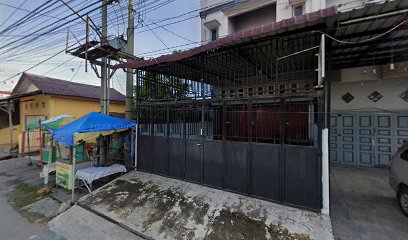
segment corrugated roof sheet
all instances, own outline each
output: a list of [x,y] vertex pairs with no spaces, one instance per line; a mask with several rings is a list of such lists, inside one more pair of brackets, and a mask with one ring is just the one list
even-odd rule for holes
[[[72,97],[79,97],[95,99],[100,99],[101,87],[97,86],[79,83],[62,80],[29,73],[24,73],[21,79],[23,79],[24,76],[31,80],[34,85],[41,91],[44,93],[54,95]],[[125,102],[125,96],[116,90],[112,88],[110,90],[110,100],[113,101]]]
[[206,44],[177,54],[170,54],[161,56],[153,59],[141,61],[134,61],[115,65],[113,68],[131,68],[136,69],[146,67],[163,63],[176,61],[188,58],[210,50],[250,40],[254,38],[267,36],[270,35],[275,34],[281,31],[285,31],[289,29],[295,29],[318,21],[337,14],[337,9],[336,5],[331,7],[314,12],[308,13],[304,15],[268,24],[248,30],[229,35]]

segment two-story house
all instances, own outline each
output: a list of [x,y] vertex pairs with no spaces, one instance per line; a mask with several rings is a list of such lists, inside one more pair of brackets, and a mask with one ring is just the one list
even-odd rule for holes
[[[347,164],[372,166],[387,165],[390,158],[402,142],[407,137],[408,117],[406,113],[408,109],[408,62],[392,63],[393,55],[401,51],[400,47],[392,48],[396,43],[405,40],[402,36],[398,41],[376,41],[364,48],[362,52],[355,54],[371,59],[363,67],[353,67],[352,63],[332,71],[331,104],[332,117],[331,122],[331,161]],[[201,0],[201,39],[204,44],[235,33],[302,15],[332,6],[337,6],[340,12],[349,12],[355,9],[367,8],[384,1],[361,0],[357,1],[342,0]],[[391,36],[400,34],[407,28],[401,25]],[[395,19],[391,18],[384,21],[386,27],[391,27]],[[357,41],[366,37],[362,33],[352,40]],[[381,60],[388,57],[389,64],[381,64]],[[340,56],[338,60],[347,60]],[[378,50],[378,55],[374,52]]]
[[404,76],[408,35],[406,28],[408,7],[405,1],[355,1],[351,2],[329,1],[201,1],[202,45],[192,49],[144,61],[121,63],[113,68],[134,68],[136,73],[138,121],[138,170],[165,175],[281,203],[327,213],[329,208],[329,155],[334,162],[372,166],[377,165],[386,165],[390,156],[408,132],[408,117],[406,112],[397,112],[406,108],[406,81]]

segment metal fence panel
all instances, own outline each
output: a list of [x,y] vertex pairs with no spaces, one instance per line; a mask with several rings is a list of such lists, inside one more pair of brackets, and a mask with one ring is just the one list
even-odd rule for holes
[[203,163],[204,169],[203,173],[204,175],[204,184],[216,187],[221,188],[223,187],[224,177],[224,168],[223,145],[223,141],[204,141],[204,165]]
[[185,175],[185,144],[183,139],[171,138],[170,137],[169,142],[169,176],[175,177],[177,178],[184,179]]
[[185,179],[195,182],[201,182],[201,157],[202,145],[201,141],[197,140],[193,140],[187,139],[185,141],[186,147],[186,155],[185,159],[186,163],[185,172]]
[[284,175],[283,203],[306,207],[312,209],[319,210],[321,205],[320,196],[320,192],[319,183],[320,185],[319,158],[317,148],[301,146],[285,146]]
[[242,193],[248,193],[248,179],[247,148],[248,144],[240,142],[231,142],[227,141],[225,146],[226,148],[225,160],[226,166],[226,171],[225,188],[234,191]]
[[155,138],[154,139],[154,154],[153,152],[154,157],[153,168],[153,172],[163,175],[168,175],[168,165],[169,147],[168,138],[164,137],[157,137]]
[[251,159],[252,163],[251,166],[252,176],[251,187],[252,191],[251,194],[260,197],[276,201],[280,201],[280,178],[279,169],[280,149],[280,145],[262,144],[253,144],[251,152]]
[[139,145],[138,164],[138,168],[145,171],[152,172],[153,170],[153,159],[154,159],[153,155],[154,149],[154,138],[156,137],[148,136],[139,136]]

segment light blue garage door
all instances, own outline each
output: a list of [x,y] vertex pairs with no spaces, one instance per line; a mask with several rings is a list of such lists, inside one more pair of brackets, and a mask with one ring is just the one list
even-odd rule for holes
[[332,113],[330,124],[330,157],[332,162],[344,164],[370,166],[388,166],[390,158],[399,148],[405,139],[408,139],[408,114],[394,114],[372,113],[361,113],[357,114],[343,113]]

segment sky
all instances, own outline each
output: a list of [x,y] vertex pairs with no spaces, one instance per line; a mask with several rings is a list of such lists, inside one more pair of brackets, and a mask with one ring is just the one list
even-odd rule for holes
[[[22,72],[50,57],[57,55],[48,61],[27,71],[31,73],[77,82],[99,85],[100,81],[89,65],[86,73],[84,61],[71,55],[65,54],[67,29],[70,24],[70,36],[69,45],[75,45],[77,40],[82,43],[85,36],[85,23],[76,16],[68,16],[73,13],[59,0],[48,0],[50,8],[44,11],[27,21],[23,17],[46,2],[46,0],[0,0],[0,60],[0,90],[12,90]],[[201,0],[135,0],[135,55],[146,58],[156,57],[161,55],[170,53],[174,50],[182,50],[199,45],[200,38],[200,19],[198,15]],[[127,8],[128,0],[120,0],[108,8],[108,34],[110,38],[116,37],[123,34],[126,36],[127,20]],[[125,93],[125,73],[121,70],[117,70],[111,81],[111,86],[121,92]],[[88,9],[97,8],[100,0],[63,0],[77,11],[89,4],[96,4]],[[100,16],[100,8],[90,15],[92,20],[99,26],[101,25]],[[95,31],[91,31],[91,39],[97,38]],[[17,23],[22,24],[11,28],[10,27]],[[57,29],[52,29],[60,25],[64,25]],[[72,18],[73,22],[67,24]],[[57,24],[49,25],[57,21]]]

